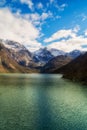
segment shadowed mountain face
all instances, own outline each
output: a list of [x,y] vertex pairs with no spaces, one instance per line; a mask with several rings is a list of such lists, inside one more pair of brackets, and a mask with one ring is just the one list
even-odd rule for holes
[[4,46],[1,42],[0,44],[0,73],[12,73],[10,72],[17,73],[28,73],[33,72],[35,71],[28,68],[22,66],[17,63],[16,60],[12,59],[11,55],[13,54],[5,47]]
[[58,56],[50,60],[42,69],[42,73],[50,73],[59,68],[69,63],[72,59],[71,57],[62,55],[60,56]]
[[62,73],[65,75],[62,77],[66,78],[77,81],[79,81],[87,83],[87,53],[83,54],[85,55],[81,55],[75,59],[65,66],[60,68],[60,69],[55,70],[54,73]]

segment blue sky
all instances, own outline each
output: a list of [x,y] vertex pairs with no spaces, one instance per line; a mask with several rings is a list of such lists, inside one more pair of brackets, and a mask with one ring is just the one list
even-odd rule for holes
[[0,31],[0,38],[2,39],[6,39],[13,40],[25,45],[29,50],[34,51],[42,47],[46,46],[49,48],[55,48],[66,51],[70,51],[74,49],[86,50],[87,48],[87,0],[82,0],[84,1],[78,0],[1,0],[0,3]]

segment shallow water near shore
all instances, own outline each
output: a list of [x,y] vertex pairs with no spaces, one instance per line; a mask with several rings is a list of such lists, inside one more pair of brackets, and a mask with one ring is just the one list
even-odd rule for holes
[[61,75],[41,74],[1,74],[0,77],[0,130],[87,130],[87,86],[83,86],[83,85],[66,80],[61,78],[62,77]]

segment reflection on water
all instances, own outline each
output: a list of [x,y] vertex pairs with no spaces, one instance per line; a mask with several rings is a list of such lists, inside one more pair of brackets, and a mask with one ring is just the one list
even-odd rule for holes
[[0,75],[0,130],[87,130],[87,87],[82,85],[70,82],[61,78],[61,75],[49,75],[51,74],[46,75],[30,74],[32,75],[22,74],[24,75],[16,74],[12,75],[12,74],[7,75],[3,74],[5,75]]

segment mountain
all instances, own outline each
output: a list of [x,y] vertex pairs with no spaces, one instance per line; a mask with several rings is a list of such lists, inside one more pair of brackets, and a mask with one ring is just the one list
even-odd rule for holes
[[42,68],[41,72],[44,73],[50,73],[59,68],[69,63],[72,59],[72,58],[68,56],[67,56],[62,55],[58,56],[52,59]]
[[34,52],[33,56],[33,60],[37,63],[40,63],[41,66],[41,64],[44,65],[45,64],[54,57],[51,53],[47,48],[42,48]]
[[8,48],[10,51],[11,49],[14,50],[16,52],[21,51],[21,50],[25,51],[26,49],[23,45],[17,42],[9,40],[1,40],[0,42],[2,42],[6,48]]
[[74,50],[68,53],[66,53],[66,55],[72,57],[74,59],[81,55],[82,54],[86,53],[85,52],[78,50]]
[[33,60],[41,65],[42,64],[43,65],[47,64],[50,60],[58,56],[62,56],[60,55],[70,57],[73,59],[77,58],[77,57],[83,53],[84,52],[82,52],[79,50],[74,50],[68,53],[64,52],[64,51],[52,48],[51,49],[46,47],[44,48],[42,48],[38,50],[33,53]]
[[53,48],[49,49],[48,47],[48,49],[54,57],[62,55],[68,56],[73,58],[74,59],[81,55],[82,54],[86,53],[83,51],[78,50],[74,50],[70,52],[68,52],[68,53],[61,50],[55,49]]
[[8,49],[11,54],[12,59],[14,59],[16,61],[21,65],[27,67],[33,68],[37,66],[37,64],[33,61],[32,57],[32,53],[28,50],[21,44],[17,42],[8,40],[0,40],[1,43]]
[[65,55],[66,53],[64,51],[52,48],[50,50],[48,47],[49,52],[51,52],[51,53],[54,57],[62,55]]
[[20,65],[15,61],[17,60],[12,59],[11,55],[12,55],[10,51],[1,43],[0,44],[0,73],[28,73],[35,72],[35,70],[32,70],[26,67],[24,67]]
[[[1,38],[0,43],[4,48],[5,51],[6,49],[6,53],[9,53],[11,61],[12,61],[13,64],[13,61],[11,60],[14,60],[16,64],[25,68],[26,67],[27,69],[27,67],[31,70],[32,68],[32,71],[36,69],[39,70],[43,71],[41,72],[45,72],[49,73],[65,65],[71,61],[73,59],[77,57],[83,53],[78,50],[75,50],[69,53],[66,53],[60,50],[54,49],[53,48],[51,49],[44,47],[46,48],[42,48],[37,51],[36,51],[33,53],[32,54],[29,50],[28,51],[26,47],[19,43],[14,41],[8,40],[2,40]],[[2,55],[3,59],[7,56]]]
[[38,50],[35,52],[34,51],[33,58],[34,62],[39,63],[40,66],[43,66],[41,68],[41,72],[47,72],[47,73],[51,72],[56,69],[63,66],[64,65],[65,65],[71,61],[71,60],[76,58],[77,57],[82,54],[82,52],[78,50],[74,50],[71,52],[67,53],[61,50],[59,50],[52,48],[51,49],[44,47],[46,48],[42,48]]
[[64,76],[62,77],[69,79],[77,81],[79,81],[87,83],[87,53],[86,53],[82,55],[81,55],[75,59],[73,60],[68,64],[64,66],[59,69],[55,70],[54,73],[63,73]]

